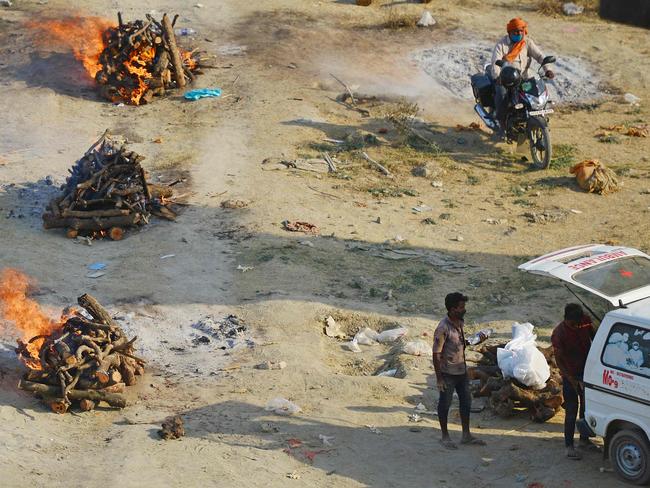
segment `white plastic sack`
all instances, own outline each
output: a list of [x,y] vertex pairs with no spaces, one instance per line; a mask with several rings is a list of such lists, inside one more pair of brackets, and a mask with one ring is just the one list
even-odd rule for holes
[[294,403],[284,398],[279,397],[268,401],[266,405],[265,410],[274,412],[275,414],[287,416],[297,413],[301,411],[300,407]]
[[432,347],[424,341],[420,340],[412,341],[406,343],[403,347],[403,351],[404,353],[416,356],[432,356]]
[[377,343],[377,339],[378,333],[371,329],[366,327],[357,333],[354,338],[358,344],[365,345],[373,345]]
[[417,23],[418,26],[423,27],[428,27],[432,26],[436,24],[436,22],[432,15],[429,11],[424,11],[421,17]]
[[343,346],[349,350],[353,352],[357,353],[362,351],[358,344],[358,343],[356,338],[352,340],[352,341],[344,343]]
[[404,327],[399,327],[394,329],[390,329],[382,332],[377,335],[376,340],[381,343],[391,343],[396,341],[400,338],[408,333],[408,329]]
[[503,348],[497,349],[497,361],[504,378],[514,378],[523,384],[534,389],[543,389],[550,376],[550,369],[543,354],[536,347],[536,336],[533,332],[534,326],[529,323],[522,324],[516,323],[512,327],[513,339]]

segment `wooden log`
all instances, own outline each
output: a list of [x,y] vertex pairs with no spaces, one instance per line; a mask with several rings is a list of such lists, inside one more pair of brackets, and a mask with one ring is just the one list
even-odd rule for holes
[[99,322],[112,327],[119,328],[116,322],[112,318],[105,308],[101,306],[97,300],[92,296],[88,294],[84,294],[78,298],[77,303],[86,310],[87,310],[94,319]]
[[69,228],[75,230],[91,230],[96,231],[103,230],[107,230],[113,227],[128,227],[137,224],[141,219],[141,215],[137,213],[133,213],[129,215],[115,217],[95,218],[62,218],[58,219],[50,214],[43,214],[43,225],[45,229],[60,228]]
[[[68,392],[68,397],[75,400],[88,399],[98,402],[103,401],[114,407],[121,408],[126,407],[126,398],[119,394],[113,393],[109,393],[99,390],[83,390],[73,389]],[[46,396],[54,397],[55,395],[60,394],[60,388],[55,386],[32,382],[21,379],[18,384],[18,388],[26,391],[30,391],[36,393]]]
[[120,227],[114,226],[116,227],[112,227],[109,231],[109,237],[114,241],[119,241],[123,239],[124,234],[124,230]]
[[171,198],[173,195],[173,189],[168,186],[148,183],[148,187],[152,198]]
[[77,210],[64,210],[61,215],[65,218],[79,218],[110,217],[127,216],[131,213],[129,210],[115,209],[108,209],[104,210],[85,210],[81,211]]
[[119,370],[122,376],[124,383],[128,386],[133,386],[136,382],[134,367],[132,363],[130,358],[124,357],[123,356],[120,366]]
[[[58,398],[49,400],[48,404],[52,411],[58,414],[63,414],[67,412],[69,405],[65,400]],[[47,386],[46,384],[42,386]]]
[[158,217],[166,219],[166,220],[175,221],[177,216],[176,213],[171,210],[167,207],[163,205],[157,208],[153,208],[150,210],[152,214]]
[[78,230],[74,229],[68,229],[65,236],[71,239],[75,239],[79,234]]
[[79,405],[80,410],[83,411],[90,411],[94,409],[96,405],[97,404],[93,401],[89,399],[83,398],[85,399],[80,400]]
[[165,38],[171,57],[172,66],[174,67],[174,74],[176,83],[178,88],[183,88],[185,85],[185,78],[183,70],[182,58],[178,49],[172,24],[167,14],[164,14],[162,20],[163,31]]
[[378,170],[386,176],[391,176],[391,174],[389,170],[376,161],[371,158],[364,152],[362,152],[362,156],[368,161],[377,167]]

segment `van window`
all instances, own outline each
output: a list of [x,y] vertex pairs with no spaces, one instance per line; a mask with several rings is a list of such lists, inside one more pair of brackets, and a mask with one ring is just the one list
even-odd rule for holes
[[640,327],[622,323],[616,323],[612,327],[608,336],[601,358],[602,363],[607,366],[626,371],[635,374],[645,376],[650,378],[650,330]]
[[650,285],[650,260],[644,257],[638,256],[613,260],[576,273],[571,277],[576,282],[610,297],[614,297],[630,291],[635,290]]

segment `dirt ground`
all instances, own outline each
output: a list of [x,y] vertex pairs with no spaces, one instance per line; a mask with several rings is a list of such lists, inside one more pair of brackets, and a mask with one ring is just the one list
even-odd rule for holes
[[[457,289],[468,293],[468,328],[473,331],[490,322],[497,330],[496,339],[509,337],[512,321],[534,323],[540,343],[546,343],[570,295],[557,283],[523,275],[515,268],[530,257],[563,247],[592,242],[623,244],[649,251],[650,139],[611,134],[602,142],[595,136],[602,126],[649,122],[650,31],[604,22],[589,13],[577,18],[542,16],[531,1],[434,0],[426,6],[438,23],[431,29],[386,27],[399,16],[418,19],[425,6],[409,2],[375,1],[371,7],[357,7],[352,0],[242,2],[238,0],[187,2],[86,1],[83,10],[70,10],[70,2],[15,0],[13,7],[0,7],[0,107],[3,123],[0,145],[0,267],[20,268],[38,283],[33,297],[54,315],[86,291],[98,297],[138,340],[141,355],[149,361],[148,375],[130,392],[128,408],[56,416],[15,385],[23,371],[13,351],[17,331],[0,321],[0,469],[2,486],[217,486],[402,487],[406,486],[553,487],[623,486],[605,466],[601,453],[587,453],[580,463],[564,458],[561,413],[545,424],[531,424],[525,414],[504,420],[485,410],[472,416],[473,429],[489,446],[447,451],[440,446],[438,424],[433,415],[414,425],[407,417],[419,402],[434,410],[437,396],[429,360],[401,355],[387,346],[366,347],[357,355],[323,334],[323,319],[331,314],[351,332],[369,325],[383,330],[397,323],[409,327],[409,336],[428,340],[443,312],[444,294]],[[516,14],[529,20],[532,35],[547,53],[571,60],[564,79],[597,87],[595,98],[561,106],[550,122],[557,157],[548,171],[533,171],[510,146],[494,143],[486,132],[458,132],[455,126],[475,121],[468,82],[463,94],[450,87],[453,56],[435,72],[417,63],[423,52],[453,52],[453,46],[488,46],[503,34],[505,22]],[[56,45],[37,42],[25,22],[68,15],[141,18],[149,11],[180,13],[179,23],[198,32],[193,42],[216,57],[216,67],[197,79],[197,87],[222,87],[222,98],[185,102],[179,93],[140,107],[114,105],[101,100],[70,53]],[[150,173],[186,172],[188,204],[176,223],[156,222],[118,242],[96,241],[89,247],[42,228],[40,214],[55,189],[45,183],[46,176],[62,184],[69,167],[106,128],[127,138],[132,149],[148,157],[144,163]],[[207,317],[217,320],[235,313],[248,325],[249,341],[230,350],[195,342],[198,322]],[[615,170],[623,186],[608,197],[581,192],[567,169],[572,163],[596,158]],[[386,117],[402,100],[419,105],[417,129],[434,143],[423,147],[399,143],[402,137]],[[317,157],[326,150],[343,163],[335,175],[286,167],[277,161]],[[367,97],[368,117],[336,100],[343,90],[330,72]],[[163,419],[177,413],[184,418],[187,436],[175,441],[161,441],[156,433]],[[300,412],[287,418],[265,411],[266,402],[280,396],[300,405]],[[309,221],[321,228],[318,236],[286,232],[283,220]],[[386,166],[395,177],[385,178],[360,156],[361,149]],[[98,279],[87,278],[87,264],[107,262],[106,274]],[[377,377],[373,373],[395,366],[403,368],[405,378]],[[245,209],[223,209],[219,204],[228,197],[250,202]],[[266,360],[287,362],[284,370],[258,370],[253,366]],[[409,259],[394,259],[389,250],[407,248],[415,253]],[[412,167],[427,164],[428,177],[412,176]],[[459,437],[459,420],[454,409],[451,435]],[[640,105],[625,103],[625,92],[641,97]],[[319,435],[334,437],[325,446]]]

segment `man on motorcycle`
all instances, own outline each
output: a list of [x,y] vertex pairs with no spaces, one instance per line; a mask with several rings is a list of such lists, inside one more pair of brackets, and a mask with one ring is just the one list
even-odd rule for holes
[[[493,51],[490,74],[495,85],[495,103],[496,115],[500,128],[500,135],[505,129],[505,115],[507,107],[506,89],[501,82],[500,76],[501,68],[496,65],[496,61],[501,60],[520,70],[524,80],[530,78],[529,69],[533,58],[541,65],[544,58],[543,53],[532,39],[528,38],[527,23],[520,18],[514,18],[507,23],[507,35],[498,41]],[[546,70],[546,77],[553,79],[555,74],[550,70]]]

